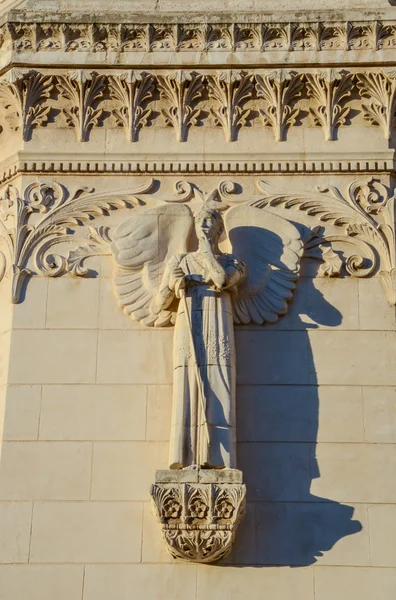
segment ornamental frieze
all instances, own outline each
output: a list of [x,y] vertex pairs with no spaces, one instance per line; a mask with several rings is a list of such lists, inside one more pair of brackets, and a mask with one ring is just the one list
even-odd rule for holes
[[0,124],[4,132],[18,131],[24,141],[30,141],[35,129],[45,126],[75,129],[78,142],[89,142],[91,130],[96,127],[124,128],[127,141],[138,142],[141,131],[147,127],[172,127],[177,142],[186,142],[195,127],[219,127],[222,131],[226,142],[237,142],[239,129],[246,127],[262,127],[270,129],[276,142],[286,141],[289,128],[299,125],[322,128],[325,141],[334,141],[337,137],[336,132],[339,127],[350,126],[359,115],[369,124],[381,128],[385,140],[389,140],[394,127],[396,104],[396,69],[383,67],[357,70],[327,68],[319,69],[277,69],[196,71],[184,69],[148,71],[136,69],[101,72],[80,69],[56,73],[46,70],[11,69],[0,78]]

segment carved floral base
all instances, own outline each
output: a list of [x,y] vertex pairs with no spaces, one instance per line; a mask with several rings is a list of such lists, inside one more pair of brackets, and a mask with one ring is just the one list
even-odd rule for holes
[[237,527],[243,516],[245,506],[246,488],[242,481],[242,472],[236,469],[214,470],[192,470],[175,471],[156,471],[156,482],[151,489],[155,512],[162,526],[162,531],[168,550],[172,557],[200,563],[213,563],[225,557],[230,551],[235,538]]

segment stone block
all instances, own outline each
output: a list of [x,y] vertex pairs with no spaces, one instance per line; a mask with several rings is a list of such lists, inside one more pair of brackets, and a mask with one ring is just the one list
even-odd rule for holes
[[168,441],[170,436],[171,424],[172,396],[172,385],[148,385],[147,408],[147,429],[146,436],[148,440],[163,441]]
[[[308,355],[312,357],[311,383],[316,383],[330,385],[396,385],[396,370],[394,366],[394,358],[396,350],[396,338],[393,332],[377,331],[318,331],[309,331],[310,351]],[[375,368],[373,368],[373,349],[381,349],[381,360],[375,362]]]
[[12,333],[10,358],[9,383],[16,384],[36,383],[40,384],[71,383],[91,383],[95,382],[96,362],[97,333],[93,331],[59,330],[47,330],[43,331],[35,330],[17,330]]
[[[314,564],[370,566],[370,548],[367,511],[366,506],[359,505],[353,506],[342,505],[336,502],[317,502],[313,496],[311,502],[299,503],[301,502],[256,503],[256,516],[257,564],[264,565],[301,566]],[[251,543],[249,538],[246,542],[246,548]]]
[[[31,525],[32,513],[32,503],[28,502],[0,502],[0,528],[1,532],[0,541],[0,563],[27,563],[29,558],[29,549]],[[0,590],[5,589],[0,584]]]
[[175,561],[181,564],[186,564],[182,561],[175,560],[168,552],[163,538],[161,526],[158,522],[157,516],[154,513],[154,507],[152,501],[144,503],[142,547],[142,563],[175,563]]
[[370,538],[372,565],[379,567],[396,567],[396,504],[390,505],[379,504],[368,507],[370,531]]
[[237,440],[242,441],[306,442],[325,441],[338,441],[363,442],[363,430],[361,388],[350,386],[237,386]]
[[[105,330],[112,330],[141,329],[141,325],[137,322],[133,320],[121,310],[115,293],[113,278],[102,277],[100,280],[100,292],[99,315],[99,328]],[[111,267],[113,267],[112,260],[111,262]]]
[[331,444],[323,443],[317,445],[316,455],[321,477],[312,480],[311,493],[341,502],[386,503],[393,503],[396,496],[396,479],[394,475],[396,468],[396,446],[376,444]]
[[172,383],[172,340],[173,334],[172,330],[163,330],[141,329],[134,331],[100,331],[99,336],[98,359],[98,369],[97,382],[102,383],[135,384],[149,384]]
[[89,565],[86,568],[83,600],[108,600],[111,596],[112,600],[130,600],[132,593],[132,597],[160,600],[182,600],[195,597],[196,587],[196,570],[194,566],[186,565],[105,565],[101,566]]
[[393,569],[336,567],[315,567],[314,571],[315,583],[315,600],[346,600],[350,600],[354,598],[361,600],[372,600],[377,597],[383,600],[393,600],[396,593],[396,569]]
[[89,498],[91,475],[91,458],[92,448],[90,443],[34,442],[3,442],[0,470],[0,498],[4,500],[66,500],[77,499],[81,500]]
[[373,387],[363,387],[363,406],[364,422],[365,440],[370,443],[396,443],[396,389],[392,387],[379,386]]
[[168,445],[163,442],[109,442],[101,443],[94,443],[91,498],[95,500],[149,500],[150,487],[154,482],[156,469],[166,468],[168,461]]
[[31,562],[45,563],[58,563],[67,562],[74,563],[87,562],[95,563],[140,562],[141,556],[142,509],[142,503],[110,502],[37,502],[34,507],[30,558]]
[[41,386],[9,386],[4,389],[4,421],[3,440],[22,440],[26,441],[33,440],[37,440],[38,434],[40,414],[41,392]]
[[43,392],[41,412],[39,437],[43,440],[144,440],[146,427],[146,386],[110,385],[98,385],[54,386],[43,386]]
[[242,384],[248,384],[252,385],[263,384],[309,384],[311,364],[308,355],[308,342],[307,333],[300,331],[295,331],[291,333],[286,331],[270,331],[263,328],[250,329],[239,327],[236,331],[237,371],[237,383]]
[[29,600],[70,600],[81,600],[81,596],[83,587],[83,565],[17,565],[5,565],[0,567],[0,587],[3,599],[8,600],[24,599]]
[[250,600],[278,600],[282,598],[297,600],[313,600],[314,596],[312,567],[286,570],[281,571],[277,568],[258,569],[253,567],[240,568],[236,567],[219,568],[215,566],[202,566],[197,567],[197,600],[226,600],[243,598],[248,594]]
[[242,470],[247,489],[247,501],[302,501],[308,499],[311,480],[311,463],[314,452],[314,444],[302,443],[238,443],[238,467]]
[[13,305],[12,318],[12,327],[15,329],[41,329],[45,328],[47,302],[47,298],[49,279],[45,277],[32,277],[27,284],[26,294],[23,302]]
[[46,314],[46,327],[50,329],[89,329],[98,327],[99,303],[99,279],[95,278],[84,278],[70,277],[54,278],[49,280],[47,309]]
[[395,308],[389,304],[379,277],[371,277],[366,279],[359,279],[359,308],[360,328],[370,330],[385,330],[394,331],[396,327]]

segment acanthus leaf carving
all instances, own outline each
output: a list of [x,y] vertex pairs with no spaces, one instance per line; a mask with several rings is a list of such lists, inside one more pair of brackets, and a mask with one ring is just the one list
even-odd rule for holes
[[[389,195],[389,190],[374,178],[364,182],[356,181],[349,186],[345,196],[334,185],[319,189],[315,192],[296,192],[292,194],[281,191],[263,181],[256,183],[263,196],[251,204],[260,208],[268,206],[300,210],[322,222],[342,230],[342,235],[315,230],[306,242],[306,255],[318,258],[313,248],[340,242],[352,246],[354,253],[345,258],[345,269],[351,276],[366,277],[378,270],[387,298],[391,304],[396,304],[396,246],[394,216],[395,197]],[[332,255],[326,255],[325,262],[331,258],[332,265],[322,268],[322,274],[330,276],[337,274],[338,266]]]
[[234,141],[239,128],[245,125],[251,113],[251,108],[243,108],[244,104],[249,100],[254,87],[253,76],[244,72],[228,71],[223,71],[213,75],[208,75],[207,79],[209,91],[209,96],[215,100],[217,104],[216,109],[211,109],[211,113],[214,118],[215,125],[219,125],[223,128],[224,136],[227,142]]
[[99,124],[103,111],[97,108],[97,104],[103,97],[106,84],[105,76],[81,70],[70,71],[66,76],[58,77],[57,82],[58,91],[66,97],[71,103],[71,107],[63,111],[66,118],[67,124],[75,128],[78,141],[84,142],[88,140],[89,131],[95,126]]
[[310,107],[310,111],[313,116],[315,124],[322,127],[324,132],[326,141],[334,140],[336,128],[345,124],[352,108],[345,106],[346,99],[350,97],[354,83],[354,75],[343,71],[339,71],[332,69],[326,70],[322,70],[317,73],[306,75],[308,87],[308,96],[316,100],[317,104],[315,108]]
[[109,78],[109,87],[111,98],[121,101],[121,107],[113,109],[113,113],[116,118],[117,124],[124,127],[126,134],[128,140],[134,142],[138,140],[138,133],[141,128],[147,126],[153,110],[146,107],[146,103],[152,98],[155,85],[153,76],[145,72],[141,73],[133,70],[131,70]]
[[5,108],[10,110],[10,126],[14,129],[20,129],[22,133],[22,137],[24,141],[29,141],[34,127],[46,124],[48,119],[51,108],[44,103],[49,98],[54,87],[53,81],[53,77],[44,75],[35,71],[25,71],[16,69],[12,69],[1,78],[0,85],[0,99],[4,104]]
[[172,126],[175,130],[177,141],[182,142],[186,141],[187,132],[190,127],[197,124],[201,112],[200,108],[196,108],[196,102],[201,98],[204,88],[204,77],[194,72],[190,73],[180,70],[165,76],[159,75],[157,76],[161,97],[168,101],[170,104],[169,108],[161,110],[166,124]]
[[246,488],[242,483],[180,483],[176,481],[167,483],[157,482],[151,487],[151,494],[156,515],[162,527],[162,532],[169,553],[174,557],[192,562],[207,563],[213,563],[227,556],[231,549],[235,536],[237,528],[244,515]]
[[[50,185],[36,182],[27,186],[22,198],[16,188],[9,185],[0,201],[1,218],[0,223],[0,240],[3,249],[2,254],[10,269],[12,280],[12,303],[19,302],[22,285],[25,279],[34,273],[28,263],[32,262],[37,272],[50,276],[56,276],[68,270],[67,260],[62,256],[48,253],[55,244],[73,241],[73,231],[70,229],[114,209],[126,206],[137,205],[141,203],[140,195],[148,193],[153,185],[153,179],[131,190],[123,191],[97,193],[87,188],[78,189],[71,195],[64,186],[54,182]],[[99,244],[99,232],[95,241]],[[34,214],[35,218],[30,218]]]
[[390,139],[395,116],[396,106],[396,69],[383,69],[379,72],[367,72],[357,75],[358,83],[358,88],[362,97],[368,99],[368,103],[363,103],[364,114],[364,118],[371,123],[381,126],[386,140]]
[[272,128],[276,141],[284,141],[287,127],[294,125],[296,122],[300,112],[299,108],[294,108],[294,103],[301,95],[301,91],[303,87],[303,75],[295,73],[291,71],[275,70],[268,74],[256,75],[256,84],[257,94],[259,98],[263,98],[266,102],[266,107],[260,110],[260,112],[264,125]]

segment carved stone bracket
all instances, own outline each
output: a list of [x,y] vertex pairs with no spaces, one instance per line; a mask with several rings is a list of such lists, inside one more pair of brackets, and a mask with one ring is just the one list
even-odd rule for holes
[[242,472],[234,469],[217,470],[204,470],[187,469],[180,471],[157,471],[156,482],[150,489],[156,515],[162,527],[163,536],[168,550],[172,557],[200,563],[213,563],[225,557],[230,551],[235,538],[236,531],[244,513],[246,493],[246,488],[242,481]]

